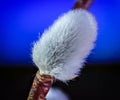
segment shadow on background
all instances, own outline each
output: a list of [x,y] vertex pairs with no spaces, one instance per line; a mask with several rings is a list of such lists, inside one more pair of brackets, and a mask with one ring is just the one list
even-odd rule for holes
[[[112,99],[114,100],[119,98],[120,99],[119,91],[120,89],[120,64],[102,64],[98,65],[86,64],[82,70],[81,68],[81,72],[80,76],[73,80],[69,82],[68,81],[68,85],[61,82],[57,80],[53,85],[53,87],[58,87],[62,89],[66,94],[68,94],[71,100],[89,100],[87,99],[94,100],[107,100]],[[37,68],[28,66],[27,67],[25,66],[21,67],[0,67],[0,98],[3,98],[0,100],[27,100],[27,97],[34,77],[37,70]],[[59,98],[57,99],[59,100]]]

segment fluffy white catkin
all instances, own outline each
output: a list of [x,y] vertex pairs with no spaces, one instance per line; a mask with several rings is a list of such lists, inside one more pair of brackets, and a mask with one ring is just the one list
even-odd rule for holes
[[46,74],[54,76],[55,78],[65,82],[74,78],[77,76],[78,76],[80,69],[85,61],[85,59],[90,53],[94,46],[94,43],[96,39],[97,33],[97,24],[93,15],[88,12],[88,11],[82,9],[78,9],[76,10],[72,10],[66,13],[57,19],[52,26],[51,26],[44,32],[42,36],[34,45],[32,53],[33,60],[36,65],[40,69],[40,73],[42,74]]
[[50,88],[50,90],[47,95],[47,97],[46,95],[47,100],[58,100],[59,97],[59,100],[70,100],[68,95],[64,93],[65,92],[58,88]]

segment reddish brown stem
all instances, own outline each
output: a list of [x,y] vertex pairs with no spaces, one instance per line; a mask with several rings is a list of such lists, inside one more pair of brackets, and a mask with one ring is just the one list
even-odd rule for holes
[[49,75],[40,75],[40,74],[39,70],[36,74],[35,78],[34,78],[32,86],[27,100],[46,100],[46,98],[45,98],[54,80],[54,77],[53,77]]
[[86,9],[87,10],[90,6],[93,1],[94,0],[77,0],[77,1],[74,5],[73,9],[78,9],[79,8]]

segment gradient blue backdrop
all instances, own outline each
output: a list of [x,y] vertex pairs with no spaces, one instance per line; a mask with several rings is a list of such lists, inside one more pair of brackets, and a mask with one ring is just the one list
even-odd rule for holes
[[[71,9],[73,5],[75,2],[75,0],[3,0],[5,1],[0,1],[0,64],[7,64],[11,65],[18,64],[32,64],[31,51],[32,46],[34,41],[38,39],[38,38],[47,27],[52,24],[57,17],[63,13],[66,12]],[[120,24],[120,19],[119,21],[120,15],[120,0],[94,0],[94,2],[89,11],[94,14],[98,23],[98,38],[96,42],[96,46],[92,53],[91,54],[87,59],[88,63],[115,63],[119,62],[120,58]]]

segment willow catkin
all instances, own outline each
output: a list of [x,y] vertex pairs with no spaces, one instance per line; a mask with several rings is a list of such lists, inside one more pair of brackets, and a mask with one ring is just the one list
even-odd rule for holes
[[93,15],[87,11],[82,9],[75,9],[77,10],[72,10],[66,13],[61,16],[54,22],[52,26],[45,30],[41,38],[37,41],[36,42],[33,47],[32,54],[33,60],[36,65],[40,70],[40,73],[43,74],[54,76],[55,78],[64,82],[65,82],[74,78],[78,76],[79,74],[80,69],[83,65],[85,61],[85,60],[90,53],[91,51],[94,47],[94,43],[96,39],[97,33],[97,24],[95,19]]

